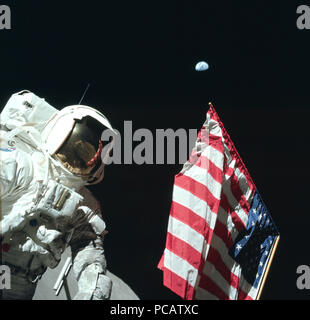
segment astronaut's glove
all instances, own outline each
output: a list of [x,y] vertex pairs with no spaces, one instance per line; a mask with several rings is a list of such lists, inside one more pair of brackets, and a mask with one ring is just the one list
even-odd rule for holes
[[54,257],[56,261],[60,261],[62,252],[64,251],[66,242],[65,244],[64,234],[56,230],[46,228],[46,226],[42,225],[37,227],[33,227],[28,225],[24,230],[30,237],[33,240],[39,245],[43,247],[53,254]]
[[27,238],[25,242],[22,244],[20,244],[19,249],[23,252],[35,253],[37,256],[40,262],[46,267],[48,267],[53,268],[57,266],[59,262],[55,257],[53,253],[41,246],[34,242],[31,238]]
[[102,267],[97,264],[91,264],[83,271],[78,281],[78,286],[79,290],[73,300],[107,300],[110,298],[112,286],[112,280],[104,274],[98,272],[102,272]]
[[99,274],[97,283],[96,288],[93,294],[92,300],[106,300],[110,299],[112,287],[112,283],[111,279],[107,276],[103,274]]
[[80,242],[80,247],[77,242],[75,246],[71,246],[73,261],[73,271],[78,283],[78,292],[74,299],[75,300],[109,299],[111,292],[112,282],[106,275],[106,260],[104,252],[102,239],[98,238],[95,240],[89,241],[87,245],[82,246],[84,241]]

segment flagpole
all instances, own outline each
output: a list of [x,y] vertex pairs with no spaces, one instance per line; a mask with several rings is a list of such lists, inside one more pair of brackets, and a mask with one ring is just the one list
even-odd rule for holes
[[274,257],[275,252],[277,248],[280,237],[281,236],[278,236],[275,242],[271,253],[270,256],[266,269],[266,272],[264,274],[259,290],[256,300],[259,300],[262,293],[263,287],[264,289],[265,282],[267,278],[267,276],[269,272],[270,267]]

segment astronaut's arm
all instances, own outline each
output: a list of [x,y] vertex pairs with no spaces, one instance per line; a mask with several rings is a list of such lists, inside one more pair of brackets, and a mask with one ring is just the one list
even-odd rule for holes
[[103,243],[103,238],[105,231],[105,225],[100,215],[95,215],[89,208],[84,207],[78,209],[83,211],[83,216],[87,218],[84,222],[80,220],[79,225],[74,231],[70,244],[72,253],[73,267],[73,271],[78,283],[78,292],[74,299],[77,300],[106,300],[110,298],[112,286],[112,282],[110,278],[106,276],[106,261]]
[[[25,192],[27,188],[31,192],[33,188],[29,188],[30,182],[32,181],[33,173],[32,165],[30,157],[18,151],[1,151],[0,160],[0,218],[1,222],[0,235],[2,237],[9,234],[15,230],[23,227],[26,222],[26,220],[22,210],[31,200],[29,193]],[[19,199],[18,204],[14,204],[14,210],[11,210],[10,214],[7,214],[6,209],[6,203],[13,201]]]
[[[3,200],[9,195],[10,195],[17,186],[16,185],[18,175],[18,171],[17,162],[14,158],[15,157],[9,157],[9,152],[5,152],[1,151],[0,162],[0,199]],[[15,155],[16,151],[14,154]]]

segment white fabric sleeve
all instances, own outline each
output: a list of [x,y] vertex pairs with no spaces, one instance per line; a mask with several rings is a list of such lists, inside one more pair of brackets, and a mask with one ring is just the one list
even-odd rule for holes
[[13,158],[8,158],[3,156],[6,155],[6,152],[1,151],[0,162],[0,198],[3,199],[10,194],[14,187],[16,178],[17,166],[16,160]]
[[21,192],[24,188],[28,187],[31,182],[33,178],[33,168],[31,158],[28,154],[16,150],[8,151],[2,151],[1,149],[0,154],[0,199],[3,199],[8,196],[15,194],[18,200],[18,195],[15,193]]
[[103,245],[103,238],[100,236],[105,229],[105,224],[102,218],[100,205],[87,188],[79,192],[84,198],[83,204],[77,211],[78,213],[75,219],[76,228],[71,239],[70,243],[73,261],[73,271],[78,283],[79,291],[74,299],[79,300],[84,300],[97,299],[102,300],[109,299],[111,294],[112,282],[106,275],[106,260]]
[[74,299],[75,300],[106,300],[110,298],[112,286],[112,282],[110,278],[106,276],[106,260],[103,248],[103,244],[101,239],[97,239],[96,241],[92,241],[83,247],[76,250],[72,250],[73,260],[73,271],[78,283],[78,292]]
[[23,227],[25,223],[25,219],[23,214],[26,206],[32,199],[31,188],[29,187],[33,179],[33,169],[30,155],[15,150],[13,151],[1,151],[0,158],[0,216],[1,224],[0,235],[2,237],[10,233],[19,228]]

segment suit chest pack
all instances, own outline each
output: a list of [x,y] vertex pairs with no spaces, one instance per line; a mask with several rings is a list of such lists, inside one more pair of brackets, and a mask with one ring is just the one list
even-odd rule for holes
[[34,217],[38,215],[46,219],[51,220],[57,225],[65,225],[69,223],[81,202],[83,201],[83,197],[76,192],[53,180],[49,180],[46,185],[41,182],[37,182],[37,193],[34,197],[32,206],[24,214],[29,218]]

